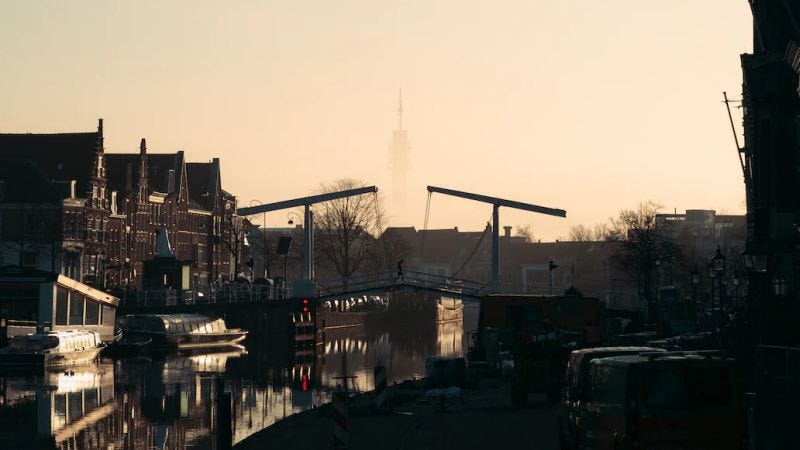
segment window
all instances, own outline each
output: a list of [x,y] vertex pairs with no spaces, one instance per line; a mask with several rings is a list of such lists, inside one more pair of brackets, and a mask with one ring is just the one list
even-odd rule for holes
[[68,296],[69,292],[65,289],[58,286],[56,296],[55,321],[55,325],[67,325],[68,300]]
[[100,306],[98,302],[91,300],[87,299],[85,307],[85,325],[99,325],[100,313]]
[[73,292],[70,299],[69,316],[69,325],[83,325],[84,305],[84,299],[83,295]]
[[642,381],[644,402],[649,408],[667,410],[690,410],[694,411],[717,407],[727,406],[731,404],[731,371],[723,368],[698,368],[668,368],[644,372]]
[[620,405],[624,403],[625,397],[625,372],[624,368],[598,365],[593,368],[591,386],[591,398],[593,402],[601,404],[615,404]]

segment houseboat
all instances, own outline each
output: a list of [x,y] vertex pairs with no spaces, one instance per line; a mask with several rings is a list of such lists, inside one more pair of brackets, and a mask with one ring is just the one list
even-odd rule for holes
[[60,368],[64,366],[86,364],[93,362],[105,347],[101,340],[98,332],[85,330],[77,331],[52,331],[13,337],[10,341],[8,346],[0,350],[0,368],[8,368],[35,369]]
[[228,329],[223,319],[195,314],[143,314],[139,315],[129,315],[120,319],[119,325],[123,335],[117,345],[120,350],[177,350],[234,346],[246,338],[247,331],[240,329]]

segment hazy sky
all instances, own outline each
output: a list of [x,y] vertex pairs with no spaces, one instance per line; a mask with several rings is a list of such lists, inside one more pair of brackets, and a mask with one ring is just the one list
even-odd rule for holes
[[[427,184],[498,196],[567,210],[567,220],[501,208],[501,225],[531,225],[536,236],[544,241],[567,236],[570,224],[593,224],[647,199],[662,203],[666,209],[711,208],[732,213],[745,212],[742,179],[721,92],[739,98],[741,82],[739,54],[751,50],[751,20],[746,0],[672,0],[368,1],[95,1],[0,1],[0,132],[92,131],[99,117],[104,118],[107,152],[132,152],[144,136],[152,152],[185,150],[191,162],[222,158],[224,188],[238,196],[242,206],[254,199],[269,202],[313,194],[320,184],[349,175],[391,191],[388,145],[396,120],[397,89],[403,88],[406,126],[412,146],[407,211],[390,211],[394,225],[423,225]],[[434,195],[429,226],[481,229],[492,213],[489,205]],[[268,216],[272,225],[286,224],[286,213],[276,212]]]

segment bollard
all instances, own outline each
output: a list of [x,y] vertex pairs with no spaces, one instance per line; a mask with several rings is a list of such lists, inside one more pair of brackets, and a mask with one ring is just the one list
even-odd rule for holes
[[348,395],[346,391],[338,391],[333,393],[332,400],[332,405],[334,424],[334,441],[333,448],[336,450],[349,449],[348,416]]
[[387,388],[387,369],[379,363],[374,369],[375,398],[375,408],[381,408],[385,406],[388,395]]

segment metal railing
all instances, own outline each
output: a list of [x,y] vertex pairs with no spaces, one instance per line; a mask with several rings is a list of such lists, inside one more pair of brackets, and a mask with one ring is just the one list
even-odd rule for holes
[[322,297],[375,290],[404,288],[432,290],[447,294],[475,297],[481,296],[489,292],[489,287],[488,283],[449,277],[414,271],[405,271],[401,277],[395,272],[389,271],[355,276],[345,279],[340,279],[316,282],[317,292],[317,297]]
[[165,289],[126,291],[117,294],[121,300],[123,307],[171,306],[182,305],[263,302],[292,298],[292,285],[279,286],[239,283],[232,283],[218,286],[204,286],[197,289],[187,290]]

